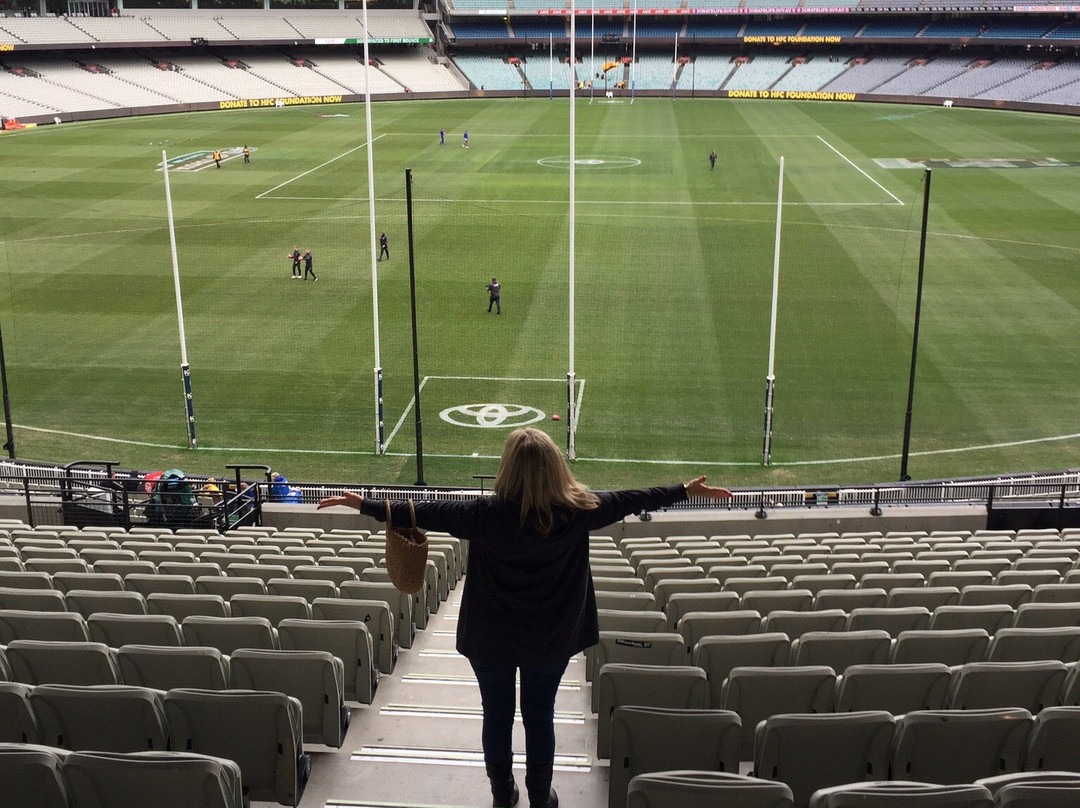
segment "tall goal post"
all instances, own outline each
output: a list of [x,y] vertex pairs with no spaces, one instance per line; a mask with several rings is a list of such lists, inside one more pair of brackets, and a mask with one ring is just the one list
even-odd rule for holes
[[771,451],[773,427],[775,388],[775,377],[774,370],[779,282],[779,270],[781,235],[784,169],[784,156],[780,157],[774,244],[773,269],[768,365],[766,385],[762,461],[763,466],[771,466]]
[[567,457],[571,460],[576,459],[576,418],[574,392],[575,364],[575,238],[576,214],[575,206],[576,194],[576,19],[575,0],[571,0],[570,9],[570,39],[569,52],[570,87],[569,98],[570,103],[569,120],[569,197],[568,306],[568,371],[567,376],[568,390],[567,413]]
[[173,275],[181,357],[181,366],[185,403],[188,441],[189,450],[197,448],[191,376],[186,347],[186,337],[178,262],[173,210],[169,177],[169,165],[166,151],[162,150],[162,163],[164,178]]

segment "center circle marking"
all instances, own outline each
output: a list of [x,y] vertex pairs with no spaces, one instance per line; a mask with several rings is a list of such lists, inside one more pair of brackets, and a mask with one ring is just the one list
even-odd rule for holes
[[[588,157],[576,157],[575,165],[585,168],[612,169],[637,167],[641,165],[641,160],[629,157],[615,157],[592,156]],[[545,167],[560,168],[569,168],[570,161],[568,156],[559,156],[557,157],[547,157],[537,160],[537,164]]]

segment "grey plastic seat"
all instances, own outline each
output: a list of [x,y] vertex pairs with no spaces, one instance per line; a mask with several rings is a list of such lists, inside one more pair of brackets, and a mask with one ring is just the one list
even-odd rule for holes
[[693,612],[713,612],[717,613],[736,610],[739,604],[739,597],[733,593],[720,591],[696,593],[684,592],[675,592],[668,597],[663,610],[667,617],[668,630],[676,630],[680,619],[686,614]]
[[809,590],[797,589],[776,591],[766,591],[756,590],[746,592],[741,598],[740,608],[744,610],[754,610],[760,612],[766,619],[772,611],[809,611],[813,606],[814,595]]
[[15,682],[0,682],[0,744],[40,743],[41,738],[38,723],[29,699],[33,686]]
[[1029,711],[1022,709],[914,711],[898,717],[891,767],[892,778],[947,785],[972,783],[981,778],[1019,771],[1034,721]]
[[227,601],[235,594],[267,594],[265,582],[260,578],[244,576],[203,576],[196,579],[196,593],[218,595]]
[[852,631],[875,630],[879,629],[886,631],[894,638],[898,637],[902,631],[925,629],[929,628],[931,613],[927,608],[916,606],[897,608],[858,608],[848,613],[847,630]]
[[963,710],[1016,707],[1027,709],[1034,715],[1044,708],[1057,704],[1069,669],[1063,663],[1055,661],[1036,662],[983,662],[969,663],[954,669],[947,702],[950,709]]
[[121,683],[117,662],[107,645],[94,642],[68,642],[25,640],[15,640],[7,645],[6,656],[15,681],[33,685],[46,684],[95,685]]
[[[597,672],[602,665],[610,663],[622,663],[660,665],[686,665],[689,661],[689,654],[682,635],[674,632],[600,632],[599,639],[591,659],[591,667],[586,670],[587,681],[593,681]],[[594,690],[593,711],[598,707]]]
[[161,692],[144,687],[125,685],[80,686],[58,685],[39,685],[30,693],[30,702],[38,719],[43,743],[73,751],[88,750],[115,752],[160,751],[168,748],[168,732],[165,719]]
[[58,572],[53,575],[53,587],[62,592],[73,590],[123,591],[124,587],[122,577],[114,573],[88,572],[84,573],[74,572]]
[[859,587],[850,589],[827,589],[818,591],[815,596],[814,606],[815,610],[839,609],[849,613],[854,608],[874,608],[887,606],[887,596],[886,589]]
[[654,593],[648,591],[642,592],[625,592],[603,591],[596,592],[597,608],[602,609],[612,609],[636,611],[651,610],[659,610]]
[[264,617],[230,617],[224,618],[193,615],[184,619],[181,626],[185,644],[218,648],[224,654],[230,654],[238,648],[260,648],[272,650],[279,647],[277,629]]
[[688,648],[692,649],[694,644],[704,636],[717,635],[744,635],[761,633],[762,617],[759,611],[742,609],[723,612],[691,612],[683,615],[676,628],[684,637]]
[[638,775],[687,767],[699,770],[738,773],[739,764],[737,750],[740,733],[740,723],[737,715],[728,711],[658,708],[654,707],[620,706],[613,711],[611,726],[611,764],[609,772],[608,808],[625,808],[630,780]]
[[987,651],[986,662],[1014,662],[1048,660],[1056,660],[1067,663],[1080,662],[1080,627],[1059,627],[1055,628],[1002,628],[994,636]]
[[1032,602],[1039,603],[1080,603],[1080,583],[1051,583],[1036,586],[1033,593]]
[[[1080,782],[1072,777],[1065,776],[1073,773],[1061,772],[1052,777],[1024,779],[1013,782],[1008,782],[996,787],[994,802],[995,808],[1073,808],[1080,803]],[[986,778],[983,783],[990,781],[996,778]]]
[[1015,611],[1012,607],[1002,604],[995,605],[971,606],[942,606],[934,610],[929,626],[930,630],[948,630],[982,628],[992,635],[1000,629],[1012,626]]
[[38,744],[0,743],[0,808],[71,808],[67,785],[62,772],[63,763],[68,754],[66,751]]
[[1016,609],[1022,604],[1030,601],[1033,595],[1033,588],[1026,584],[1015,584],[1009,585],[997,583],[992,585],[968,585],[962,590],[959,605],[964,606],[997,605],[1006,605]]
[[960,590],[953,586],[936,586],[932,587],[898,587],[891,590],[885,605],[890,608],[923,607],[931,611],[939,606],[946,605],[958,605],[960,598]]
[[139,592],[144,598],[154,593],[195,594],[195,588],[194,579],[186,575],[154,573],[156,574],[130,574],[124,578],[125,590]]
[[227,602],[220,595],[198,594],[189,595],[166,593],[149,594],[146,599],[148,613],[152,615],[157,614],[168,615],[174,618],[178,623],[182,623],[183,619],[191,615],[200,615],[222,617],[232,616]]
[[312,604],[312,618],[316,620],[346,620],[362,622],[367,626],[371,642],[373,657],[380,673],[384,675],[391,674],[396,664],[399,651],[394,628],[394,618],[387,604],[380,600],[371,600],[336,598],[318,598]]
[[1024,769],[1028,771],[1067,771],[1080,772],[1080,707],[1070,706],[1050,706],[1045,708],[1036,716],[1025,755]]
[[0,571],[0,588],[7,589],[19,589],[46,590],[52,588],[51,577],[48,573],[40,572],[14,571]]
[[770,633],[741,636],[711,636],[703,638],[695,647],[692,658],[692,663],[706,671],[709,684],[709,705],[713,708],[719,708],[722,703],[723,686],[731,671],[737,667],[774,667],[789,666],[791,657],[791,642],[787,635],[782,633]]
[[230,688],[229,660],[217,648],[194,646],[179,647],[128,645],[117,649],[116,658],[124,683],[166,691],[176,688],[191,688],[222,690]]
[[103,612],[90,615],[87,624],[91,640],[116,648],[130,644],[172,646],[181,646],[183,642],[180,626],[173,617],[165,615],[119,614]]
[[597,758],[608,758],[610,753],[612,712],[616,707],[626,705],[675,708],[707,709],[708,691],[705,671],[695,666],[659,666],[614,663],[600,667],[594,687],[599,689],[597,739]]
[[742,720],[742,736],[740,746],[740,760],[752,760],[754,755],[755,731],[757,724],[772,715],[787,713],[831,712],[837,674],[830,668],[821,666],[799,667],[737,667],[732,670],[722,688],[720,708],[737,712]]
[[921,664],[891,664],[857,665],[848,667],[838,681],[835,699],[835,711],[842,712],[868,710],[882,710],[898,715],[917,710],[945,710],[951,676],[949,666],[938,663]]
[[654,610],[636,611],[613,609],[598,609],[599,631],[663,631],[668,630],[668,619],[664,612]]
[[872,783],[854,783],[821,789],[813,794],[809,803],[809,808],[993,808],[993,799],[986,787],[977,784],[943,785],[897,780]]
[[894,717],[883,710],[844,713],[804,714],[782,714],[770,716],[758,725],[756,732],[754,771],[756,776],[783,782],[791,788],[795,806],[807,806],[812,794],[819,789],[864,780],[878,780],[887,778],[891,744],[894,732]]
[[275,628],[282,619],[310,619],[311,611],[308,601],[304,597],[269,594],[267,595],[235,595],[229,600],[231,617],[265,617]]
[[297,597],[304,598],[308,603],[312,603],[316,598],[338,598],[340,593],[338,585],[331,580],[285,578],[272,578],[266,584],[267,595]]
[[380,600],[387,603],[394,618],[394,625],[398,647],[410,649],[415,638],[416,626],[413,619],[413,601],[411,595],[401,592],[391,583],[364,581],[345,582],[339,587],[340,597],[367,600]]
[[179,688],[171,690],[165,696],[165,711],[173,746],[178,749],[235,760],[241,771],[245,799],[253,801],[262,800],[293,806],[299,805],[310,770],[310,758],[303,751],[303,728],[300,702],[281,693],[242,690],[216,691]]
[[345,700],[367,704],[372,702],[380,677],[368,624],[357,620],[303,620],[285,619],[278,626],[281,650],[304,650],[328,652],[343,662],[343,691]]
[[48,640],[57,641],[86,641],[90,639],[85,621],[81,615],[71,612],[44,612],[10,609],[2,609],[0,613],[0,645],[18,639]]
[[1068,602],[1030,602],[1017,607],[1013,627],[1028,628],[1070,626],[1080,625],[1080,603]]
[[897,664],[942,663],[948,665],[960,665],[984,660],[990,640],[990,636],[986,629],[973,629],[904,631],[899,635],[893,648],[892,663]]
[[239,649],[229,656],[233,686],[240,689],[274,691],[296,698],[302,706],[303,742],[322,744],[335,748],[342,747],[351,715],[344,705],[344,669],[342,660],[327,651],[311,650],[275,650]]
[[849,615],[841,609],[826,609],[824,610],[802,611],[776,610],[765,615],[762,624],[762,632],[782,632],[795,639],[807,633],[822,632],[843,632]]
[[720,806],[737,806],[741,808],[793,808],[791,789],[786,784],[725,772],[676,770],[639,775],[631,779],[627,794],[627,808],[716,808]]
[[886,664],[890,658],[892,639],[886,631],[871,631],[853,632],[837,631],[809,632],[792,640],[792,664],[797,665],[821,665],[830,667],[840,675],[851,665]]
[[66,602],[70,610],[80,613],[84,618],[88,618],[92,613],[105,612],[121,614],[147,614],[145,599],[139,592],[126,591],[120,592],[89,590],[71,590],[65,594]]
[[0,587],[0,609],[10,609],[30,611],[41,611],[64,612],[68,611],[64,593],[53,589],[36,589],[5,587]]
[[244,808],[240,767],[232,760],[177,751],[151,751],[134,753],[76,752],[68,755],[63,767],[64,778],[68,786],[71,803],[70,808],[143,808],[152,805],[156,808]]

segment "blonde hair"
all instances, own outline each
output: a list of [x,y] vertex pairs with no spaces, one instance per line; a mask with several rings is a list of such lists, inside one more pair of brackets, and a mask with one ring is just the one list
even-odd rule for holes
[[524,428],[513,431],[506,441],[494,482],[494,491],[500,498],[519,504],[522,526],[528,523],[544,534],[549,533],[555,524],[555,509],[595,509],[599,503],[594,494],[574,477],[557,445],[545,432],[532,428]]

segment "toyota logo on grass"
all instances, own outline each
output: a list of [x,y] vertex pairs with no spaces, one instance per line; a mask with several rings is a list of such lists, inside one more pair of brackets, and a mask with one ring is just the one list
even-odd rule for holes
[[527,426],[544,419],[545,414],[536,408],[523,405],[491,403],[461,405],[447,408],[440,412],[440,419],[458,426],[478,428],[515,428]]

